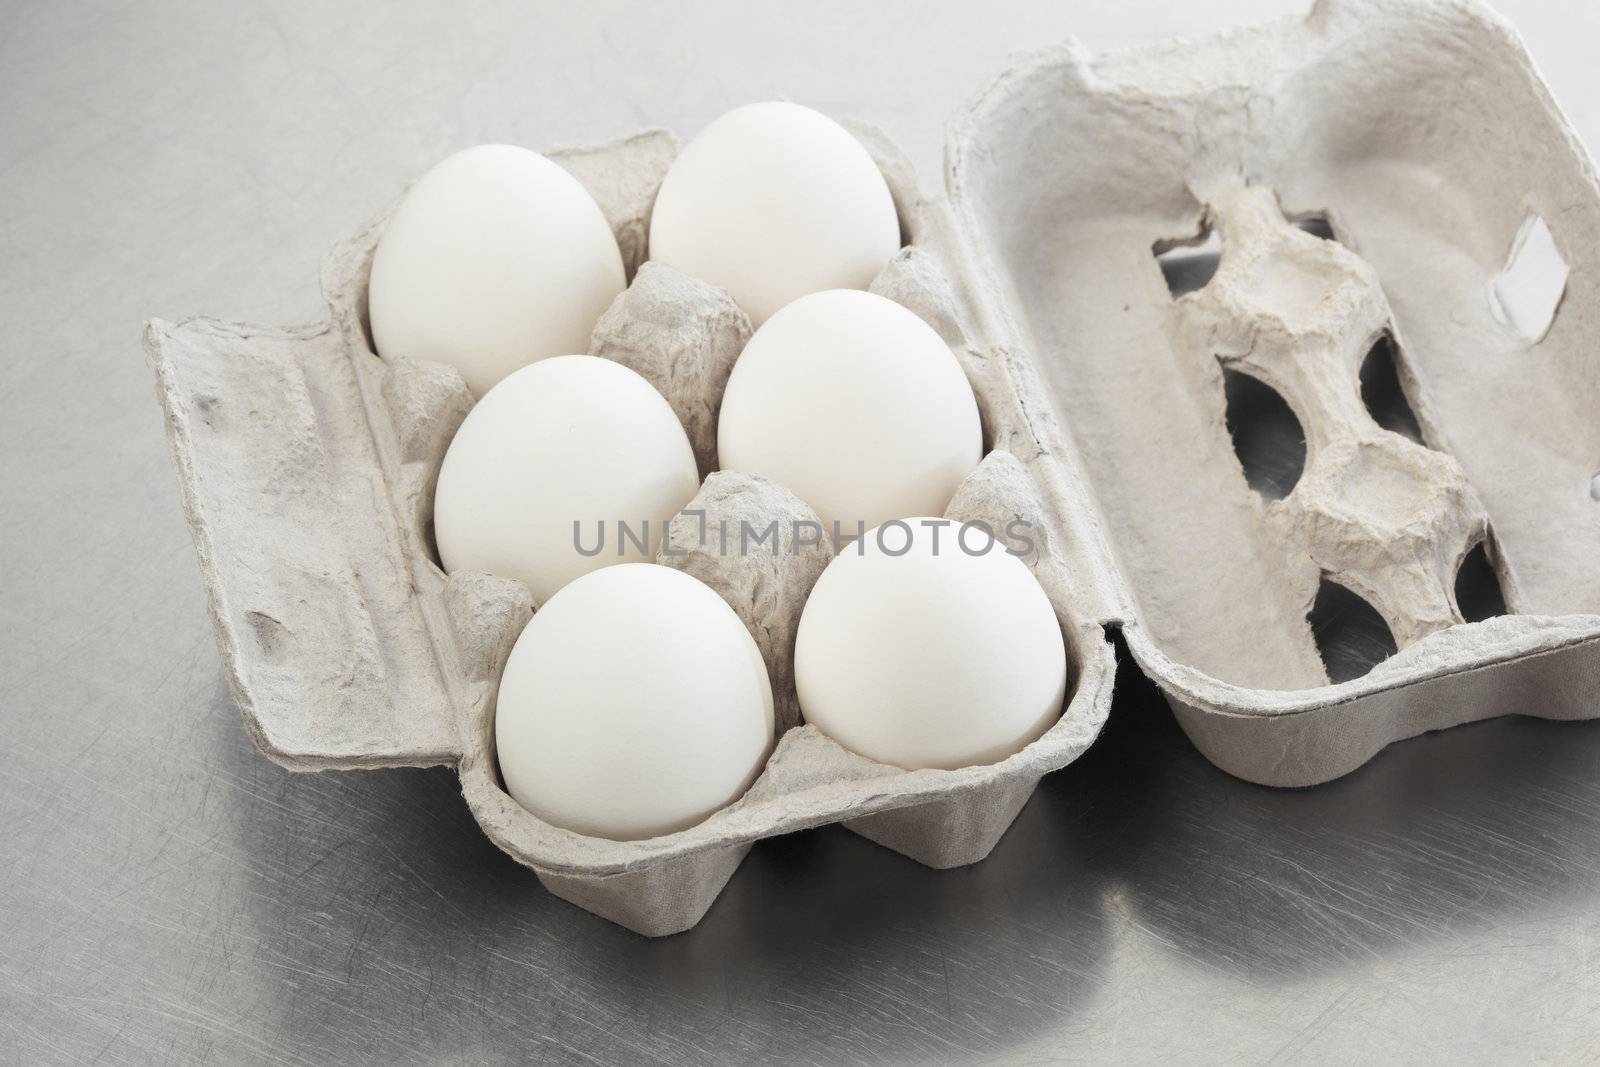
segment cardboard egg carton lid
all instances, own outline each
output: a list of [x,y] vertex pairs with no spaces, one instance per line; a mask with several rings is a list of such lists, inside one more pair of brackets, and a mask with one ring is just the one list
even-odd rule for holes
[[[1105,611],[1199,748],[1220,767],[1255,782],[1299,787],[1342,776],[1399,738],[1506,713],[1575,720],[1600,714],[1600,493],[1600,365],[1591,346],[1600,309],[1593,266],[1600,243],[1600,196],[1592,166],[1510,26],[1483,5],[1440,0],[1322,0],[1306,17],[1097,57],[1071,43],[1016,64],[984,91],[950,131],[947,182],[967,271],[992,343],[1029,354],[1035,400],[1058,435],[1057,458],[1086,484],[1123,596]],[[1280,442],[1304,450],[1285,477],[1248,448],[1262,393],[1297,432]],[[1209,244],[1216,252],[1174,265],[1171,253]],[[1483,585],[1505,608],[1483,612]]]

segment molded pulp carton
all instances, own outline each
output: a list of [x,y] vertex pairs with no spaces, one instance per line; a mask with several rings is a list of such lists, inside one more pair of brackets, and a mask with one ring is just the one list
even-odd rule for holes
[[[1117,627],[1201,751],[1228,772],[1269,785],[1311,785],[1351,771],[1395,739],[1503,713],[1586,719],[1600,713],[1600,362],[1588,350],[1600,312],[1600,196],[1591,167],[1509,27],[1469,2],[1321,2],[1307,18],[1094,58],[1072,43],[1018,63],[982,93],[950,130],[946,201],[924,200],[906,163],[879,132],[853,127],[886,172],[907,243],[872,287],[924,317],[955,349],[978,397],[989,454],[950,502],[952,519],[1033,523],[1048,536],[1028,559],[1055,607],[1069,651],[1069,696],[1060,722],[1022,752],[993,766],[910,772],[854,756],[800,720],[791,675],[795,624],[829,549],[783,542],[780,552],[734,557],[707,550],[667,559],[718,590],[752,630],[773,678],[781,740],[748,795],[691,829],[638,843],[587,838],[540,822],[503,792],[495,764],[492,714],[499,669],[533,607],[525,586],[481,574],[443,575],[431,544],[431,492],[445,447],[473,401],[450,367],[379,360],[365,324],[365,278],[385,214],[335,249],[324,272],[330,319],[280,330],[201,320],[149,324],[147,340],[219,638],[251,737],[270,757],[296,770],[456,764],[468,804],[487,834],[559,896],[649,936],[697,923],[754,840],[833,821],[936,868],[987,856],[1044,774],[1068,764],[1094,740],[1108,712],[1115,663],[1108,632]],[[598,325],[591,351],[633,366],[660,388],[684,420],[707,480],[693,504],[713,522],[787,525],[813,513],[781,485],[715,470],[714,410],[750,324],[723,292],[644,260],[650,203],[678,144],[655,130],[613,144],[551,154],[589,187],[613,224],[633,282]],[[1304,432],[1304,461],[1264,494],[1237,406],[1252,390],[1278,400]],[[1468,623],[1463,568],[1497,588],[1509,613]],[[1398,650],[1382,662],[1360,645],[1352,668],[1333,604]],[[1532,278],[1526,260],[1540,250],[1556,269]],[[1209,239],[1221,256],[1178,258]],[[1386,407],[1364,383],[1392,382]]]

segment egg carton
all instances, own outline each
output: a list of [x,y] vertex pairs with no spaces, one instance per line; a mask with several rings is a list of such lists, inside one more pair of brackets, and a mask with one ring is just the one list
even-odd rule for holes
[[[1136,662],[1159,685],[1189,737],[1218,767],[1259,784],[1305,787],[1349,773],[1397,739],[1509,713],[1572,721],[1600,716],[1600,363],[1592,349],[1600,312],[1600,193],[1591,164],[1511,27],[1483,5],[1453,0],[1322,0],[1303,18],[1096,57],[1072,43],[1017,64],[982,93],[950,131],[947,187],[989,344],[1029,353],[1039,374],[1024,406],[1053,414],[1045,440],[1060,462],[1035,468],[1047,486],[1057,465],[1079,471],[1107,545],[1115,597],[1088,610],[1123,633]],[[1288,494],[1257,492],[1236,442],[1251,405],[1228,409],[1247,390],[1280,398],[1304,432],[1304,469]],[[1490,564],[1505,612],[1464,611],[1463,567]],[[1345,668],[1341,632],[1392,640],[1394,653],[1363,674]],[[1166,264],[1177,248],[1209,244],[1215,255]],[[1363,613],[1373,618],[1365,632],[1344,623]]]
[[[1066,765],[1092,743],[1108,713],[1115,657],[1099,622],[1081,612],[1074,574],[1039,540],[1028,558],[1058,614],[1068,651],[1071,690],[1060,720],[1040,738],[1004,762],[956,770],[904,770],[857,756],[801,721],[793,676],[794,640],[804,600],[833,553],[829,545],[795,545],[795,522],[817,523],[815,513],[782,485],[715,468],[715,417],[724,383],[752,327],[725,292],[643,259],[650,205],[678,146],[671,134],[651,130],[609,145],[550,153],[594,194],[618,238],[632,283],[598,322],[591,351],[635,368],[663,392],[686,426],[705,480],[698,495],[676,519],[661,563],[684,569],[717,590],[749,627],[769,668],[780,739],[747,795],[690,829],[641,842],[586,837],[545,823],[505,793],[494,754],[494,701],[503,664],[535,606],[526,585],[483,574],[444,575],[431,537],[431,502],[443,452],[474,401],[455,370],[442,364],[379,359],[365,317],[367,276],[388,211],[334,249],[323,271],[330,318],[303,328],[269,329],[200,319],[148,325],[147,342],[231,685],[254,742],[275,761],[297,770],[456,765],[470,810],[490,838],[559,896],[647,936],[675,933],[698,923],[755,840],[833,822],[934,868],[971,864],[989,853],[1046,773]],[[1045,528],[1040,499],[1018,454],[1039,451],[1002,359],[978,342],[943,263],[934,207],[921,200],[911,168],[881,133],[858,123],[852,129],[878,160],[895,196],[907,245],[874,282],[874,290],[922,315],[955,349],[974,385],[992,452],[960,485],[947,514],[1002,530],[1018,518]],[[776,523],[778,545],[730,554],[699,530],[741,529],[763,532]]]
[[[783,735],[747,796],[692,829],[639,843],[590,839],[541,823],[503,793],[494,764],[492,699],[500,666],[533,605],[523,586],[482,575],[443,576],[434,561],[427,514],[440,457],[471,400],[449,368],[377,360],[363,319],[365,277],[382,216],[336,250],[324,272],[330,320],[286,331],[197,320],[147,331],[185,499],[234,693],[257,745],[292,769],[457,764],[470,808],[487,834],[559,896],[647,935],[683,930],[698,921],[754,840],[835,821],[933,867],[975,862],[991,849],[1040,779],[1090,745],[1108,712],[1116,630],[1207,758],[1240,777],[1273,785],[1309,785],[1347,773],[1399,738],[1503,713],[1574,719],[1600,715],[1600,556],[1597,541],[1600,362],[1584,358],[1600,226],[1600,198],[1590,166],[1508,26],[1469,2],[1320,2],[1307,18],[1096,57],[1072,43],[1020,62],[986,89],[950,129],[945,200],[923,200],[907,164],[877,131],[853,126],[889,179],[908,245],[873,286],[919,313],[951,344],[976,390],[990,454],[951,501],[950,516],[1002,525],[1018,517],[1049,533],[1031,564],[1061,619],[1073,675],[1062,720],[1005,762],[957,771],[905,771],[856,757],[798,720],[790,662],[798,609],[827,556],[781,554],[764,573],[714,553],[668,559],[716,587],[748,624],[769,663]],[[553,155],[589,187],[613,225],[634,282],[598,326],[593,351],[632,365],[661,388],[685,423],[704,473],[714,468],[715,399],[749,328],[721,292],[642,261],[650,203],[677,143],[654,131],[615,144]],[[1255,491],[1229,431],[1228,383],[1241,375],[1278,391],[1306,431],[1304,474],[1282,500]],[[1365,675],[1334,683],[1312,622],[1329,588],[1372,604],[1399,650]],[[692,508],[735,521],[810,514],[783,487],[725,472],[709,476]],[[1416,442],[1380,426],[1362,402],[1361,365],[1380,338],[1417,423]],[[1513,615],[1466,623],[1452,578],[1473,551],[1489,559]],[[1214,276],[1176,297],[1161,257],[1214,234],[1222,245]],[[1523,280],[1519,256],[1547,237],[1571,269],[1555,295]]]

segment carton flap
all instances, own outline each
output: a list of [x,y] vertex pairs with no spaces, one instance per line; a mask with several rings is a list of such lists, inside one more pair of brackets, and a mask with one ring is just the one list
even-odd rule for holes
[[[197,318],[177,325],[153,320],[146,330],[147,357],[156,372],[184,503],[192,528],[232,688],[254,740],[275,760],[294,769],[430,765],[456,761],[459,748],[442,682],[368,430],[357,374],[331,324],[275,331]],[[392,567],[362,567],[358,560],[392,560]]]

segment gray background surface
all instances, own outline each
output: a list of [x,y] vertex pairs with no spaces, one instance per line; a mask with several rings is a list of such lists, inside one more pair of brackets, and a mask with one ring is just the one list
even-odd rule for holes
[[[318,317],[317,269],[326,247],[447,151],[489,139],[546,147],[664,125],[689,134],[730,106],[777,94],[878,122],[910,149],[930,187],[937,183],[943,121],[1014,53],[1074,35],[1101,49],[1302,9],[1277,0],[987,3],[970,7],[831,3],[806,13],[761,3],[620,5],[0,3],[0,665],[0,1062],[93,1061],[746,1061],[1156,1059],[1600,1059],[1600,728],[1505,719],[1401,744],[1352,777],[1310,792],[1274,792],[1231,780],[1201,760],[1143,679],[1125,670],[1109,733],[1084,760],[1047,781],[990,860],[972,869],[936,874],[835,828],[758,845],[700,929],[651,944],[553,899],[476,831],[448,770],[291,776],[253,752],[224,685],[139,336],[142,319],[200,314],[277,323]],[[1587,143],[1600,145],[1600,6],[1506,2]]]

